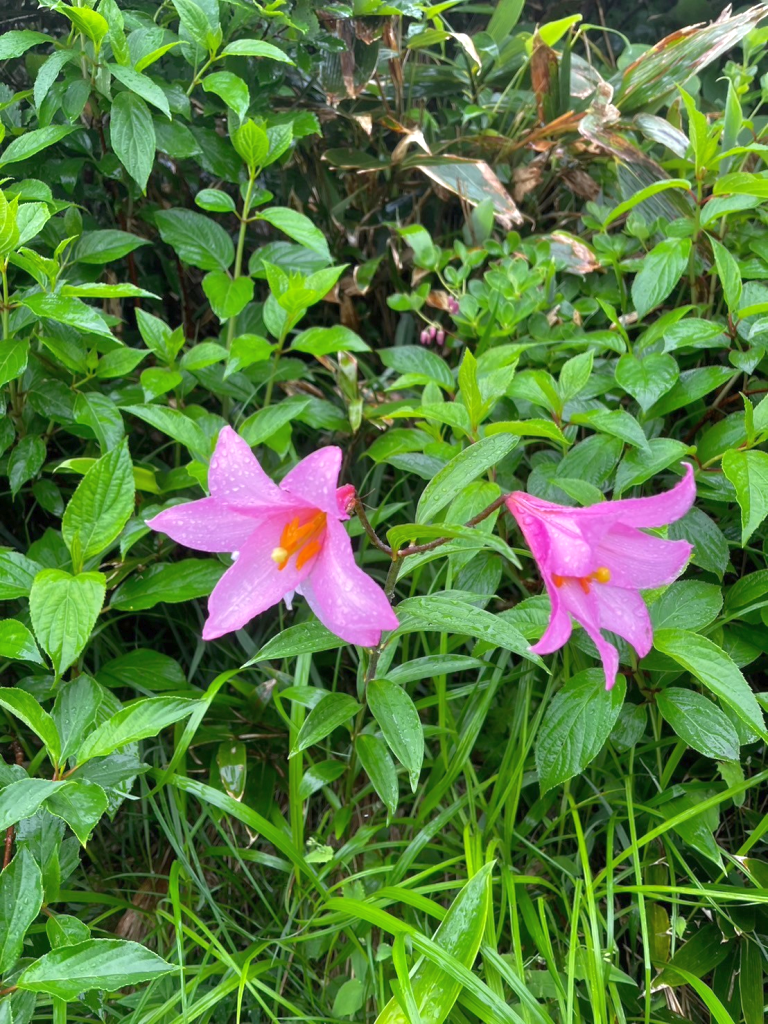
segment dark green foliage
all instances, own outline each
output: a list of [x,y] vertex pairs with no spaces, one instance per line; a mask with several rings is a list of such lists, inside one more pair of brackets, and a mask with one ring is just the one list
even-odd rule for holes
[[[95,1019],[157,1024],[193,1021],[537,1022],[679,1021],[762,1022],[766,945],[765,678],[768,650],[768,225],[763,103],[768,37],[764,5],[659,40],[647,21],[625,38],[584,23],[572,9],[524,10],[520,0],[492,4],[203,0],[43,2],[39,11],[20,4],[0,38],[0,671],[0,849],[0,1024]],[[230,563],[228,555],[195,555],[145,525],[159,511],[207,494],[208,462],[224,425],[236,428],[274,480],[322,444],[343,448],[342,482],[355,484],[359,516],[349,523],[358,564],[388,590],[401,625],[371,651],[346,644],[314,619],[303,597],[212,643],[200,640],[206,599]],[[694,545],[683,579],[646,595],[655,647],[642,661],[618,638],[622,674],[611,693],[583,629],[552,657],[531,654],[550,614],[537,569],[499,498],[516,488],[572,508],[667,490],[685,459],[696,467],[697,505],[664,534]],[[662,11],[671,32],[688,23],[680,4]]]

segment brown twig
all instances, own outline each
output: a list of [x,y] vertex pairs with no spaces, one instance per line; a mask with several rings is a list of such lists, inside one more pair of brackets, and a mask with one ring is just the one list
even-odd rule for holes
[[4,846],[3,871],[10,863],[12,854],[15,831],[13,824],[6,829]]
[[[408,556],[433,550],[456,538],[450,537],[439,538],[419,545],[413,545],[393,551],[393,549],[379,538],[367,517],[361,501],[356,497],[354,503],[354,509],[368,537],[377,548],[390,556],[393,560],[399,560]],[[504,493],[483,510],[464,524],[464,528],[473,528],[502,506],[508,496]]]

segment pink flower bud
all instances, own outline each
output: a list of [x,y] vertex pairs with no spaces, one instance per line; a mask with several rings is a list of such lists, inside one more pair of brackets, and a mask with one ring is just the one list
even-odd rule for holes
[[437,345],[441,346],[444,344],[446,335],[445,336],[445,331],[441,329],[437,331],[435,340],[436,340]]
[[451,297],[448,300],[448,310],[451,315],[454,315],[459,312],[459,304],[455,298]]
[[430,338],[429,331],[425,329],[420,332],[420,342],[423,346],[429,344]]
[[432,326],[429,329],[429,337],[430,341],[436,340],[435,339],[437,332],[437,331],[436,327]]

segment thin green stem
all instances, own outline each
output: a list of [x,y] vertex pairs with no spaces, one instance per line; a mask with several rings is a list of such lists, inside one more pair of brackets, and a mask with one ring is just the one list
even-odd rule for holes
[[[250,173],[242,210],[240,217],[240,225],[236,250],[233,277],[235,281],[241,276],[247,226],[255,179],[255,169]],[[229,350],[235,335],[237,323],[237,316],[232,316],[228,321],[226,350]]]
[[53,1017],[52,1015],[53,1024],[67,1024],[67,1004],[65,1000],[59,997],[54,996],[52,1000],[53,1004]]

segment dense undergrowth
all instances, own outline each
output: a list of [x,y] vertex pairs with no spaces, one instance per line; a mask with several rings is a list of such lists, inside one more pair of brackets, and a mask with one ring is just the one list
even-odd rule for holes
[[[0,269],[2,276],[0,363],[0,827],[5,838],[0,890],[0,1024],[97,1020],[152,1024],[245,1021],[552,1024],[626,1022],[762,1022],[768,929],[765,795],[768,457],[768,241],[765,88],[768,6],[752,7],[648,45],[573,16],[535,26],[520,20],[522,3],[249,3],[232,0],[42,2],[39,14],[0,36]],[[319,446],[340,446],[356,560],[390,595],[400,625],[372,649],[347,644],[317,621],[300,595],[220,638],[202,641],[207,599],[232,559],[188,550],[146,524],[158,513],[205,496],[213,447],[225,425],[235,428],[276,482]],[[693,547],[681,579],[646,593],[655,645],[644,658],[616,636],[621,674],[611,691],[585,629],[544,659],[530,652],[550,617],[540,571],[501,497],[517,489],[572,509],[669,491],[690,464],[695,471],[696,506],[653,532]]]

